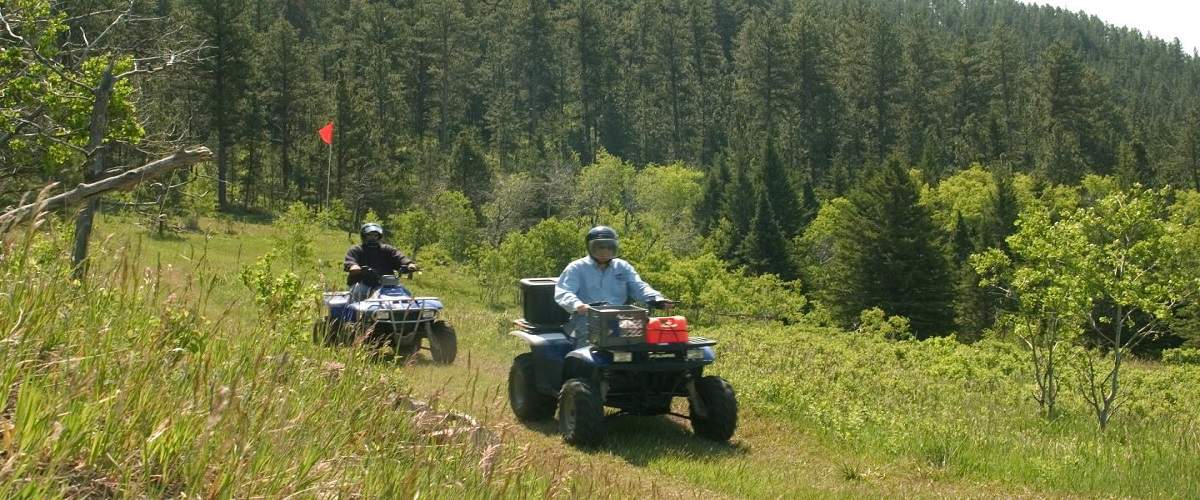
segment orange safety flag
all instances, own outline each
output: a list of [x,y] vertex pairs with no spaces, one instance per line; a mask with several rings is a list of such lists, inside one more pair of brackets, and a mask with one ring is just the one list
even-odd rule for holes
[[332,145],[333,139],[333,123],[334,122],[330,121],[323,127],[318,131],[319,136],[324,143]]

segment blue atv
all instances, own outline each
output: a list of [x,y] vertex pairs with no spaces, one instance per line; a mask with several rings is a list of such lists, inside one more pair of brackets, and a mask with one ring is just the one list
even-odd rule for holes
[[[327,292],[323,294],[324,314],[313,326],[313,342],[331,345],[360,342],[378,346],[389,345],[397,356],[410,356],[423,347],[421,339],[428,339],[428,348],[435,363],[448,364],[455,360],[457,348],[456,333],[450,325],[438,318],[444,306],[437,297],[416,297],[402,285],[396,275],[377,276],[379,286],[372,290],[367,298],[356,302],[352,302],[350,292]],[[368,267],[364,267],[362,273],[375,273]]]
[[[715,361],[714,340],[687,336],[685,317],[651,318],[648,309],[625,305],[592,304],[589,311],[588,334],[590,345],[577,348],[564,327],[570,316],[552,300],[556,278],[521,279],[524,318],[514,321],[517,329],[509,333],[528,343],[531,352],[518,355],[511,366],[508,383],[510,405],[517,417],[526,423],[551,419],[557,408],[562,438],[572,445],[589,446],[601,443],[605,436],[605,419],[624,415],[672,415],[689,420],[697,436],[725,443],[732,437],[737,425],[737,402],[732,386],[720,377],[703,375],[704,368]],[[672,413],[672,400],[677,397],[688,398],[689,415]],[[617,412],[606,416],[605,407],[616,408]]]

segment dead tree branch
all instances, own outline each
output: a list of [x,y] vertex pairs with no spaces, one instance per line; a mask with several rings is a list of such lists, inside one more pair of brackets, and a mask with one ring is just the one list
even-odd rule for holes
[[[41,203],[42,209],[47,210],[73,206],[85,200],[108,191],[119,189],[128,189],[147,179],[155,178],[180,168],[211,159],[213,154],[205,146],[194,146],[137,168],[128,170],[118,175],[87,184],[81,184],[72,190],[47,199]],[[39,204],[27,204],[0,215],[0,227],[7,227],[27,218]]]

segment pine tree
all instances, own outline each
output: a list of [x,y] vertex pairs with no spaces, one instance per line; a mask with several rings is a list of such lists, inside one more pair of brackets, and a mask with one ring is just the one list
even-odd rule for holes
[[1138,140],[1122,141],[1118,154],[1117,177],[1123,188],[1129,188],[1136,183],[1144,187],[1152,187],[1153,174],[1144,144]]
[[790,95],[794,102],[794,112],[787,117],[788,128],[782,134],[786,143],[783,157],[792,165],[805,168],[811,183],[828,181],[832,160],[836,146],[837,96],[833,86],[832,75],[833,69],[831,31],[825,23],[822,6],[816,1],[804,1],[797,4],[791,20],[786,27],[786,35],[792,50],[792,67],[790,73]]
[[979,286],[979,277],[968,261],[970,255],[976,251],[974,233],[959,211],[956,218],[952,241],[953,271],[955,294],[955,320],[956,330],[960,340],[971,341],[977,340],[983,330],[991,325],[990,304],[986,291]]
[[989,111],[990,145],[986,156],[990,160],[997,160],[1017,147],[1018,113],[1023,86],[1019,55],[1013,48],[1019,46],[1012,29],[1004,26],[995,26],[983,47],[983,55],[980,66],[982,90],[990,96]]
[[[276,146],[280,172],[281,193],[285,196],[303,196],[305,181],[302,165],[308,162],[299,162],[301,134],[311,133],[304,126],[314,124],[306,114],[308,90],[316,78],[309,58],[299,38],[299,31],[283,19],[278,19],[267,33],[268,46],[263,54],[264,75],[267,79],[264,91],[268,113],[268,128],[271,140]],[[290,192],[290,184],[295,184],[299,191]],[[275,198],[281,202],[284,198]]]
[[620,155],[624,153],[621,141],[602,141],[606,137],[604,124],[616,111],[611,98],[617,56],[610,41],[612,14],[607,4],[584,0],[575,0],[572,5],[566,7],[574,22],[570,32],[572,54],[571,63],[573,97],[578,103],[578,145],[581,163],[587,165],[595,161],[596,151],[601,144],[611,153]]
[[993,189],[983,210],[979,238],[979,249],[996,248],[1007,251],[1006,238],[1016,231],[1016,222],[1020,209],[1014,184],[1012,172],[1007,167],[999,167],[992,170]]
[[491,171],[486,163],[481,146],[477,142],[476,135],[473,130],[464,130],[457,135],[450,156],[449,164],[450,188],[466,195],[474,207],[482,207],[492,190],[493,176]]
[[730,79],[724,70],[725,66],[721,52],[720,37],[716,29],[715,7],[709,0],[687,2],[687,24],[689,32],[687,50],[695,84],[688,107],[695,120],[696,134],[698,138],[698,160],[702,165],[712,162],[724,142],[723,135],[724,120],[728,113],[728,103],[724,96],[726,84]]
[[771,205],[777,224],[781,229],[785,238],[791,238],[798,234],[804,223],[798,198],[794,189],[792,180],[783,166],[775,147],[773,139],[769,135],[764,142],[760,180],[761,191],[765,192],[768,201]]
[[723,253],[723,258],[732,259],[737,255],[738,242],[749,233],[754,214],[754,205],[750,203],[751,197],[756,192],[750,174],[748,165],[736,155],[729,158],[731,171],[733,170],[733,182],[726,185],[726,189],[722,201],[722,218],[728,219],[732,226],[732,236],[728,246]]
[[1078,182],[1087,172],[1087,160],[1084,149],[1085,139],[1090,133],[1088,93],[1084,85],[1084,68],[1074,51],[1064,43],[1057,43],[1043,54],[1039,91],[1040,130],[1042,141],[1038,166],[1041,175],[1052,183],[1071,184]]
[[834,278],[825,294],[838,317],[848,325],[865,309],[879,307],[888,314],[908,317],[917,336],[922,338],[948,333],[954,320],[952,278],[941,243],[945,237],[934,223],[927,209],[919,203],[919,190],[899,161],[893,158],[881,169],[868,178],[863,186],[850,194],[851,211],[834,233],[834,258],[830,270]]
[[788,82],[791,65],[791,52],[786,40],[779,13],[760,8],[754,10],[743,25],[738,35],[735,59],[737,66],[736,99],[742,112],[746,114],[743,121],[756,133],[750,137],[770,136],[776,134],[776,127],[781,120],[782,110],[789,105]]
[[1192,189],[1200,190],[1200,99],[1193,99],[1192,104],[1186,112],[1181,124],[1177,129],[1177,138],[1175,142],[1174,159],[1176,166],[1176,177],[1184,184],[1190,184]]
[[875,6],[863,8],[854,14],[840,44],[838,89],[845,107],[844,122],[839,139],[845,156],[850,163],[881,164],[895,143],[897,128],[896,95],[901,91],[901,45],[892,23]]
[[696,224],[700,234],[707,235],[722,215],[722,201],[731,182],[731,178],[728,166],[724,158],[718,158],[706,174],[701,197],[694,212]]
[[444,148],[449,148],[453,130],[466,112],[466,96],[472,70],[468,65],[475,59],[471,53],[473,49],[464,30],[469,26],[463,12],[460,0],[426,0],[418,3],[423,9],[419,26],[425,31],[424,35],[429,41],[428,48],[431,52],[429,58],[432,64],[430,70],[434,88],[433,99],[437,108],[436,127],[439,144]]
[[820,209],[820,202],[817,197],[814,187],[814,182],[810,181],[805,183],[801,194],[800,219],[801,230],[814,220]]
[[204,96],[209,129],[216,138],[217,182],[218,206],[223,210],[229,209],[228,188],[232,172],[231,159],[240,123],[238,109],[246,94],[249,76],[248,57],[250,49],[249,35],[245,17],[245,2],[241,0],[189,0],[194,25],[211,47],[207,58],[201,60],[199,70],[206,80]]
[[750,272],[757,274],[775,274],[786,280],[795,279],[795,273],[790,261],[787,242],[777,222],[777,216],[774,212],[765,190],[759,190],[756,197],[755,210],[749,232],[738,247],[736,262],[747,267]]

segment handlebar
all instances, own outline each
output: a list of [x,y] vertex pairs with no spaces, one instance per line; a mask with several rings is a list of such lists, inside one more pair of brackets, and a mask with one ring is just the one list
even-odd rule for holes
[[[354,270],[348,271],[352,274],[364,274],[373,281],[378,281],[383,276],[376,270],[369,266],[360,266],[359,270]],[[396,275],[405,274],[409,280],[413,279],[413,275],[419,271],[419,268],[414,264],[410,264],[404,268],[396,270]]]

